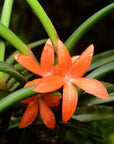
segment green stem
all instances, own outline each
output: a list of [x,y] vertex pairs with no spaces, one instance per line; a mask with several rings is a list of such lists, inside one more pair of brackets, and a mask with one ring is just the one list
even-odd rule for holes
[[69,51],[70,50],[78,43],[78,42],[84,35],[87,31],[99,21],[108,14],[114,10],[114,3],[111,4],[100,10],[93,15],[89,18],[77,28],[67,40],[65,43],[65,44]]
[[27,2],[33,10],[38,18],[39,18],[47,33],[54,45],[56,45],[56,44],[58,40],[58,36],[56,31],[51,21],[44,10],[40,4],[37,0],[26,0]]
[[86,76],[87,78],[91,78],[98,79],[103,77],[109,74],[114,73],[114,61],[111,62],[106,64],[96,69],[87,75]]
[[[42,39],[28,44],[26,45],[31,49],[32,49],[41,45],[45,43],[47,39]],[[15,62],[15,58],[14,60],[13,55],[20,53],[18,52],[20,51],[16,50],[11,54],[10,55],[6,60],[7,63],[12,64]]]
[[34,86],[30,86],[30,87],[19,89],[21,90],[17,90],[17,91],[12,93],[4,98],[0,100],[0,112],[4,111],[4,110],[9,108],[10,107],[14,105],[12,104],[15,104],[24,99],[34,95],[37,94],[36,92],[32,91],[32,90]]
[[[12,10],[13,2],[15,0],[5,0],[4,3],[1,15],[1,20],[0,20],[2,24],[3,24],[7,27],[9,27],[10,19]],[[5,53],[5,49],[6,45],[4,40],[0,40],[0,61],[4,61]],[[3,79],[4,75],[1,71],[0,76],[1,77],[2,77]]]
[[29,48],[15,35],[17,34],[15,34],[9,29],[0,22],[0,33],[1,37],[2,37],[6,40],[10,42],[14,47],[22,53],[26,54],[31,55],[31,52]]
[[5,0],[4,2],[3,9],[1,15],[1,23],[2,23],[6,26],[8,27],[9,25],[11,16],[12,8],[14,0]]

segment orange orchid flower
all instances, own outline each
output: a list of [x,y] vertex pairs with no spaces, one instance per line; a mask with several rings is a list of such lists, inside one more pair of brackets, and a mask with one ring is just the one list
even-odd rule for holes
[[[22,103],[28,104],[28,105],[24,113],[20,123],[19,128],[24,128],[31,124],[36,118],[38,114],[39,111],[40,113],[40,115],[43,122],[47,127],[53,129],[55,126],[56,121],[55,117],[53,113],[49,107],[56,106],[58,106],[59,102],[60,98],[61,100],[61,95],[47,94],[38,94],[40,95],[36,95],[30,98],[26,99],[21,102]],[[27,87],[29,86],[33,83],[29,82],[24,86]]]
[[93,55],[94,50],[94,46],[92,45],[89,46],[80,56],[76,56],[72,58],[71,57],[67,49],[63,43],[59,40],[58,39],[57,48],[58,64],[54,67],[56,67],[56,74],[62,78],[57,81],[57,76],[48,76],[41,79],[36,85],[33,90],[37,92],[44,93],[54,91],[58,89],[63,85],[63,91],[62,110],[62,116],[63,122],[67,122],[70,119],[74,112],[76,108],[78,99],[78,95],[76,87],[73,85],[75,85],[82,89],[88,93],[89,93],[103,99],[109,99],[109,96],[106,89],[103,85],[102,83],[95,79],[86,78],[82,78],[82,77],[87,71],[91,63]]
[[[23,128],[27,126],[32,123],[35,119],[38,113],[39,110],[41,117],[41,118],[45,125],[49,128],[54,128],[56,122],[55,117],[53,113],[49,108],[48,106],[56,106],[59,104],[59,100],[61,97],[61,95],[47,94],[40,94],[22,101],[22,103],[27,103],[28,105],[28,106],[24,114],[20,123],[20,128]],[[54,64],[54,49],[50,40],[48,39],[44,47],[41,57],[41,67],[38,63],[38,62],[31,57],[27,55],[23,54],[18,54],[14,55],[15,60],[25,67],[25,68],[34,73],[42,77],[50,76],[54,77],[53,76],[54,72],[57,69],[53,66]],[[42,78],[38,78],[38,79],[33,80],[26,83],[25,87],[27,87],[38,83],[41,79]],[[56,75],[57,76],[54,76],[58,84],[58,80],[60,85],[61,77]],[[57,89],[59,87],[57,84]],[[60,88],[62,85],[61,83]]]
[[[58,87],[60,88],[63,84],[63,78],[58,75],[53,74],[55,73],[57,69],[56,65],[54,68],[54,57],[55,59],[54,53],[54,49],[52,44],[49,38],[46,43],[42,52],[40,62],[41,62],[40,66],[39,64],[36,60],[31,57],[31,56],[23,54],[19,54],[13,55],[13,56],[17,62],[18,62],[27,69],[33,73],[42,77],[52,76],[50,77],[53,79],[55,79],[56,85],[54,82],[55,86],[55,89],[58,89]],[[39,83],[39,79],[39,78],[32,81],[29,82],[33,85],[37,83],[38,81]],[[56,84],[59,83],[59,85]]]

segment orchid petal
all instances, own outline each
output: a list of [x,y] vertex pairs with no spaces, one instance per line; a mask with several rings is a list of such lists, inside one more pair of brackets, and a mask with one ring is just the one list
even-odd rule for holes
[[55,127],[56,121],[55,117],[53,113],[47,105],[42,101],[40,101],[40,115],[42,120],[47,127],[53,129]]
[[45,74],[46,72],[46,74],[51,71],[52,68],[54,64],[54,49],[52,44],[49,38],[46,43],[42,52],[41,59],[41,67],[43,70]]
[[26,109],[20,123],[19,128],[24,128],[32,123],[35,119],[38,113],[38,102],[35,100],[30,103],[29,104]]
[[91,63],[93,55],[94,50],[94,46],[92,44],[89,46],[88,47],[80,56],[77,61],[73,66],[72,71],[72,76],[75,77],[80,77],[84,75],[87,71]]
[[61,88],[64,83],[64,78],[60,76],[48,76],[43,78],[42,78],[40,82],[38,83],[37,84],[34,88],[33,91],[41,93],[45,93],[54,91],[60,88]]
[[24,88],[29,86],[37,84],[41,79],[40,77],[39,79],[37,79],[30,81],[25,84]]
[[78,55],[76,56],[74,56],[70,59],[72,60],[72,64],[75,65],[76,63],[76,61],[77,63],[80,56]]
[[43,99],[45,103],[49,106],[58,106],[59,104],[59,100],[60,100],[62,96],[61,95],[51,94],[44,94],[44,99]]
[[58,40],[57,45],[57,50],[58,62],[58,66],[59,74],[62,75],[66,74],[68,71],[68,70],[72,64],[71,57],[67,49],[63,43],[61,42],[63,41]]
[[39,65],[31,56],[23,54],[18,54],[14,55],[15,60],[27,69],[32,72],[38,75],[43,76],[43,72],[40,66]]
[[34,96],[33,96],[22,101],[20,102],[26,104],[27,104],[34,100],[38,98],[38,95]]
[[[30,81],[25,84],[24,88],[38,83],[41,79],[39,79],[41,78]],[[29,103],[33,100],[34,100],[38,98],[38,95],[31,97],[26,99],[20,102],[23,103]]]
[[78,86],[78,87],[82,89],[88,93],[89,93],[96,96],[97,97],[104,99],[109,100],[109,96],[107,91],[103,84],[99,81],[95,79],[85,78],[75,78],[77,79],[72,79],[72,82]]
[[63,94],[62,109],[62,118],[64,123],[68,121],[72,116],[75,111],[77,105],[78,97],[77,91],[75,87],[75,86],[70,83],[66,83],[64,87],[63,88]]

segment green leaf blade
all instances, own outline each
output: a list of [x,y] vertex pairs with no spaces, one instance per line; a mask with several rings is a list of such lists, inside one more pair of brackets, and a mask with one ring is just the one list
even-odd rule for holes
[[16,70],[13,66],[4,62],[1,62],[0,60],[0,71],[4,72],[10,75],[16,79],[23,85],[26,83],[26,79],[18,72]]
[[112,119],[114,115],[113,111],[113,107],[105,106],[88,106],[86,107],[81,107],[77,108],[76,112],[75,113],[72,117],[73,119],[78,120],[82,122],[98,121],[101,120],[108,119]]
[[114,61],[111,62],[106,64],[96,69],[87,75],[85,76],[88,78],[93,78],[97,79],[103,77],[108,74],[113,73],[114,73]]
[[114,61],[114,50],[110,50],[105,52],[104,52],[94,56],[90,67],[88,71],[88,72],[94,69],[103,65],[112,61]]
[[73,45],[76,45],[80,39],[84,36],[85,33],[86,35],[86,31],[87,33],[90,28],[91,28],[99,21],[108,14],[113,11],[114,11],[114,3],[113,3],[109,5],[100,10],[87,19],[87,20],[78,27],[67,40],[65,43],[65,44],[69,51],[70,50],[75,46]]
[[31,90],[34,88],[34,85],[26,88],[23,88],[12,93],[4,98],[0,100],[0,113],[12,106],[17,103],[23,100],[24,99],[34,95],[38,93],[35,92]]
[[[88,106],[100,104],[106,104],[104,103],[114,102],[114,85],[107,87],[107,90],[109,94],[109,100],[106,100],[100,99],[91,95],[86,94],[82,95],[84,97],[80,100],[79,105],[82,106]],[[85,98],[86,96],[86,100]]]

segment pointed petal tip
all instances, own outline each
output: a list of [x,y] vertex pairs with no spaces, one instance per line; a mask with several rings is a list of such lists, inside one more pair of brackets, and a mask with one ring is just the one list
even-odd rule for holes
[[16,54],[12,56],[15,58],[13,59],[18,60],[20,54]]
[[50,39],[49,38],[46,42],[46,44],[52,45],[52,43]]
[[27,126],[23,126],[20,122],[19,128],[21,129],[26,127]]
[[55,127],[56,122],[55,122],[52,124],[47,126],[48,128],[52,129],[56,128]]
[[109,97],[109,96],[104,99],[108,100],[111,99]]
[[71,118],[68,119],[64,117],[62,117],[63,124],[64,123],[65,123],[69,121],[70,119]]
[[91,94],[97,97],[102,99],[109,100],[109,96],[107,90],[101,82],[95,79],[87,78],[78,78],[76,79],[72,79],[72,82],[80,88],[86,91],[86,92]]
[[90,47],[94,49],[94,45],[92,44],[90,44]]
[[106,93],[102,99],[109,100],[110,98],[108,92],[106,90],[105,94]]
[[93,56],[94,50],[94,45],[92,44],[91,43],[88,47],[88,48],[90,51],[90,55],[88,56]]
[[36,118],[38,114],[38,102],[35,100],[34,100],[30,102],[25,111],[22,118],[20,123],[19,128],[24,128],[30,125]]
[[55,117],[52,111],[45,103],[46,102],[40,101],[40,115],[42,120],[46,127],[51,128],[49,129],[53,129],[55,127],[56,121]]
[[66,122],[71,118],[75,111],[77,106],[78,99],[78,95],[77,90],[74,85],[73,85],[69,83],[67,83],[63,88],[63,94],[62,109],[62,119],[64,123]]

